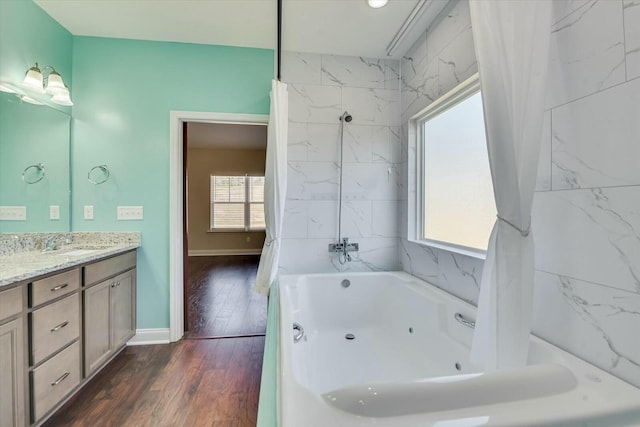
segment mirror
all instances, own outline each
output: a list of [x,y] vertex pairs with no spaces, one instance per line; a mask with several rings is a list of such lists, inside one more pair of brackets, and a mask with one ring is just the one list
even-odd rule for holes
[[[61,232],[70,230],[70,115],[47,105],[35,105],[22,101],[16,94],[0,92],[0,233],[35,232]],[[26,210],[26,220],[22,218]]]

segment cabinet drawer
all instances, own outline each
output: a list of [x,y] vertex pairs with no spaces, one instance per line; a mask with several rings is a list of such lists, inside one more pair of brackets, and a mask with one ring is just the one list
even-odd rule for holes
[[85,286],[90,285],[127,270],[136,267],[136,251],[132,251],[124,254],[88,265],[84,269],[84,282]]
[[61,300],[36,310],[31,314],[32,336],[31,334],[32,364],[36,364],[48,356],[55,351],[79,337],[80,325],[80,295],[76,293]]
[[74,291],[79,288],[80,280],[80,269],[75,269],[70,271],[69,271],[39,280],[35,281],[31,284],[31,308]]
[[18,286],[11,289],[2,291],[0,293],[0,321],[12,316],[21,312],[23,308],[23,286]]
[[80,347],[79,342],[76,342],[39,367],[33,370],[32,375],[33,397],[34,397],[33,408],[34,420],[38,420],[48,411],[59,402],[80,383]]

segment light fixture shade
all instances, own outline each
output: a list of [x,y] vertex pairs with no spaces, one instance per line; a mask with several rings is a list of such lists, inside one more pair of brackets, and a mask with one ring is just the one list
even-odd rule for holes
[[26,95],[24,95],[19,98],[23,101],[34,105],[44,105],[44,103],[38,100]]
[[51,95],[55,95],[63,93],[68,92],[62,79],[59,73],[52,71],[49,75],[47,79],[47,83],[45,88],[45,92]]
[[388,1],[389,0],[367,0],[369,6],[373,8],[380,8],[386,5]]
[[59,105],[68,106],[72,106],[74,105],[70,98],[70,93],[67,87],[65,85],[62,90],[58,93],[57,93],[51,98],[51,102],[52,102]]
[[41,72],[36,63],[35,65],[26,72],[24,79],[22,83],[23,86],[32,90],[39,93],[44,93],[43,84],[43,76]]
[[12,93],[16,93],[16,91],[12,88],[10,84],[2,83],[0,83],[0,90],[1,92]]

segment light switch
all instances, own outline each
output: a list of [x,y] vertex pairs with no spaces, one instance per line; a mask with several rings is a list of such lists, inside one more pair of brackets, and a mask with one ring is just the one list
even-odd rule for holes
[[49,208],[49,216],[50,220],[59,220],[60,218],[60,207],[57,205],[50,205]]
[[94,209],[93,205],[85,205],[84,208],[84,219],[87,220],[93,220],[94,218]]
[[0,220],[19,221],[26,221],[26,206],[0,206]]
[[143,220],[143,206],[117,206],[117,220]]

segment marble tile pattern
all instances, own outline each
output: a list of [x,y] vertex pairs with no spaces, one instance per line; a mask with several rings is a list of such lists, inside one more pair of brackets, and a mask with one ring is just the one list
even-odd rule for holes
[[[640,327],[640,127],[640,49],[640,0],[559,0],[554,2],[549,93],[545,117],[532,219],[532,227],[536,244],[536,268],[533,328],[539,336],[635,385],[640,387],[640,351],[637,338]],[[475,68],[472,33],[467,0],[456,1],[417,41],[401,61],[400,203],[398,218],[400,263],[403,270],[474,304],[477,300],[483,261],[439,249],[422,246],[407,240],[406,236],[414,234],[416,178],[415,158],[416,147],[404,126],[407,120],[457,84],[458,70],[464,77]],[[455,70],[447,66],[449,59],[455,59]]]
[[477,72],[477,65],[474,48],[468,0],[452,1],[441,15],[439,21],[431,26],[403,58],[401,65],[401,115],[404,122],[460,83]]
[[[400,136],[400,63],[394,60],[287,52],[283,53],[283,79],[289,86],[289,122],[287,199],[283,229],[283,241],[279,271],[288,273],[395,270],[399,268],[397,219],[399,190],[401,141]],[[353,254],[353,261],[341,266],[336,255],[328,252],[328,244],[337,242],[340,171],[340,123],[338,117],[346,110],[352,114],[353,119],[344,129],[343,185],[341,235],[360,244],[360,251]]]
[[553,109],[552,162],[552,186],[555,191],[572,188],[585,188],[636,185],[640,185],[640,78],[596,93],[557,108]]
[[548,107],[555,107],[621,83],[625,81],[625,51],[622,0],[591,0],[571,11],[565,17],[557,17],[551,31],[550,80]]
[[[117,233],[108,232],[104,233],[96,232],[73,232],[69,233],[22,233],[14,235],[0,235],[0,241],[4,250],[0,255],[0,287],[26,280],[62,269],[79,265],[141,247],[140,233],[133,232]],[[43,239],[47,239],[53,235],[56,241],[60,246],[57,250],[46,252],[41,251]],[[70,249],[95,249],[90,253],[77,255],[66,253]],[[10,245],[3,245],[7,241],[11,242],[13,251],[6,250]]]
[[580,357],[635,385],[640,387],[640,342],[637,338],[637,333],[640,329],[640,293],[629,292],[566,276],[539,271],[536,273],[535,302],[533,320],[533,331],[555,345]]
[[627,80],[640,77],[640,0],[623,0],[624,26],[625,46],[626,64]]
[[532,223],[536,249],[536,266],[541,270],[589,281],[633,292],[640,292],[640,186],[628,186],[564,191],[540,192],[535,195]]

